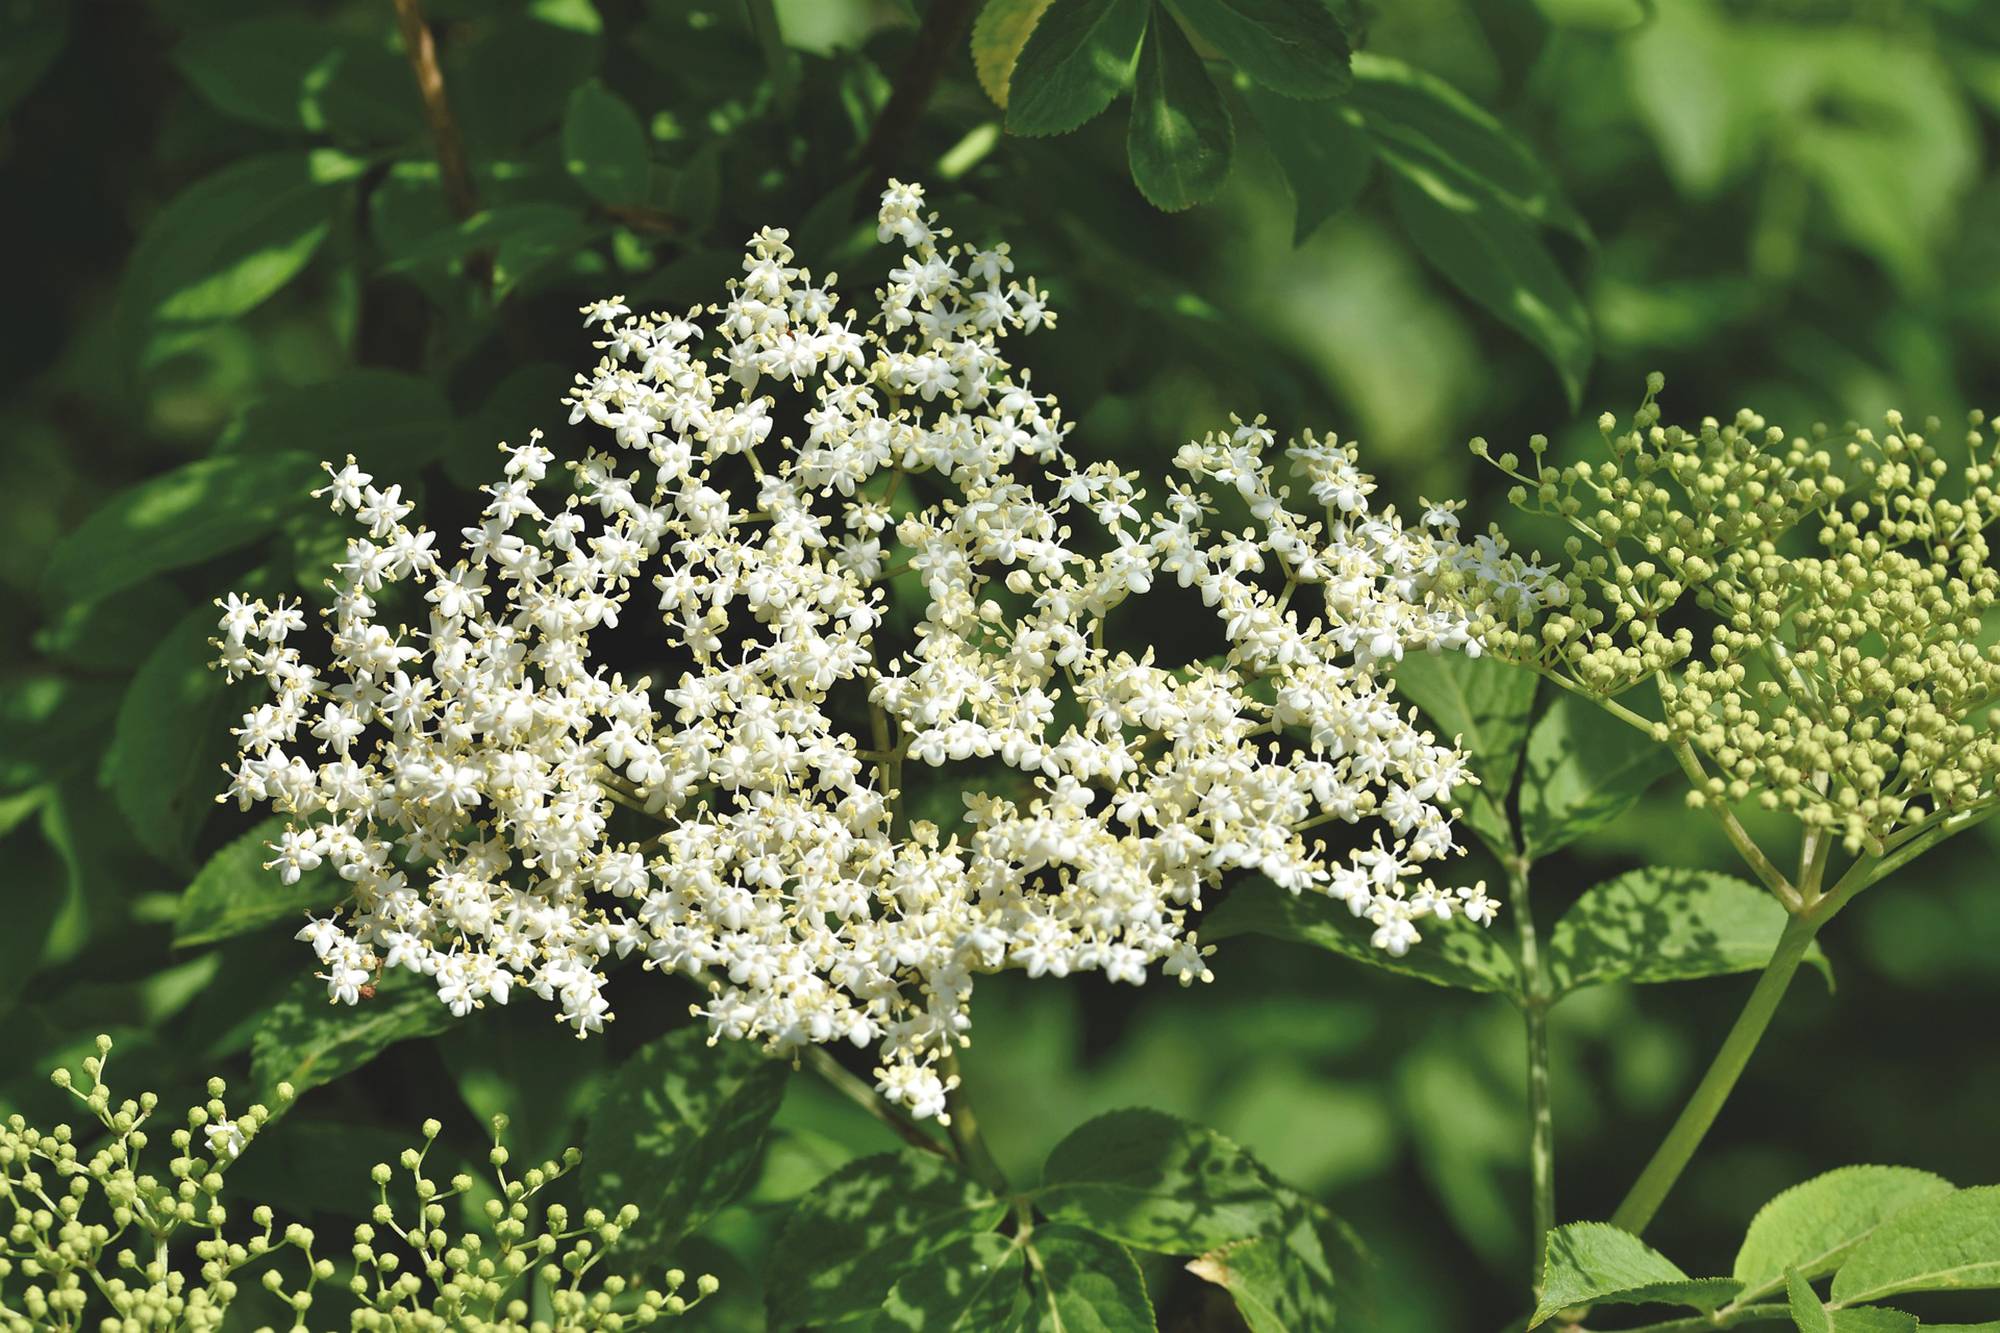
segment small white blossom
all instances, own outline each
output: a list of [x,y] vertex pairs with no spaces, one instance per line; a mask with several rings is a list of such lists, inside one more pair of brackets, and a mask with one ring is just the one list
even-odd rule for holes
[[[1345,901],[1399,955],[1429,915],[1493,916],[1483,891],[1438,889],[1429,868],[1456,851],[1449,794],[1468,778],[1462,754],[1412,722],[1385,673],[1405,652],[1471,648],[1467,624],[1432,588],[1473,559],[1436,508],[1415,528],[1380,508],[1350,445],[1310,435],[1283,453],[1261,419],[1184,446],[1157,508],[1139,475],[1070,455],[1068,419],[1000,355],[1006,335],[1055,324],[1043,290],[1014,280],[1008,250],[959,247],[909,184],[884,193],[878,234],[905,250],[865,322],[770,229],[754,238],[725,304],[680,315],[635,315],[617,298],[585,308],[604,355],[567,400],[573,420],[605,429],[605,449],[569,463],[567,485],[545,481],[555,456],[536,441],[514,449],[455,554],[409,523],[410,506],[348,462],[323,493],[358,519],[324,619],[331,660],[307,667],[297,607],[223,603],[220,666],[268,681],[273,698],[244,717],[228,795],[292,817],[271,864],[288,881],[325,861],[353,888],[345,911],[302,928],[333,999],[353,1003],[385,968],[422,972],[461,1015],[525,986],[581,1037],[612,1018],[604,981],[619,957],[700,978],[713,1033],[785,1051],[836,1040],[877,1048],[881,1090],[920,1116],[942,1115],[951,1084],[939,1064],[966,1036],[975,977],[1003,968],[1141,983],[1155,966],[1184,984],[1212,978],[1194,923],[1207,895],[1244,872]],[[1198,599],[1219,651],[1198,662],[1164,662],[1114,646],[1171,589],[1177,617]],[[656,604],[662,673],[631,681],[592,662],[592,633]]]

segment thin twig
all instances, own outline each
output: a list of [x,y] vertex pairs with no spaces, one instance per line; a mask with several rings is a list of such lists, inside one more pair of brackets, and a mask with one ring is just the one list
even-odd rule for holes
[[925,11],[920,27],[888,98],[875,122],[860,157],[872,185],[887,177],[897,165],[943,75],[954,49],[964,43],[980,0],[934,0]]
[[814,1072],[913,1146],[948,1159],[953,1154],[898,1108],[887,1102],[866,1082],[843,1067],[826,1051],[816,1045],[805,1048],[804,1059]]
[[462,139],[446,93],[442,71],[438,63],[435,44],[419,0],[394,0],[402,41],[416,81],[438,162],[445,200],[453,215],[463,221],[480,211]]

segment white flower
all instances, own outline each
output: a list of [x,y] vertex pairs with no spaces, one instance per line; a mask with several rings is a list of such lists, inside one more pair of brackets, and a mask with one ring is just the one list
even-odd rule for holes
[[[554,455],[537,441],[512,449],[457,553],[442,553],[399,496],[347,462],[323,494],[358,520],[324,614],[331,659],[307,666],[298,608],[229,599],[217,643],[226,672],[266,679],[273,697],[244,717],[228,795],[291,817],[272,864],[289,880],[325,861],[353,888],[343,916],[304,927],[332,999],[353,1004],[384,968],[429,974],[455,1014],[528,988],[581,1037],[610,1020],[606,971],[626,954],[706,984],[714,1034],[786,1051],[835,1040],[878,1047],[880,1088],[921,1117],[942,1114],[951,1083],[937,1066],[967,1035],[975,977],[1006,967],[1051,977],[1092,970],[1138,985],[1156,965],[1184,984],[1212,978],[1194,924],[1205,896],[1245,871],[1347,902],[1394,954],[1417,943],[1416,921],[1444,911],[1491,919],[1484,891],[1438,889],[1429,868],[1455,851],[1448,795],[1466,777],[1462,754],[1413,725],[1383,671],[1405,652],[1467,646],[1467,623],[1431,592],[1443,572],[1471,561],[1448,522],[1405,528],[1342,442],[1308,436],[1283,456],[1261,419],[1184,446],[1158,511],[1139,475],[1068,453],[1069,420],[1000,354],[1007,335],[1055,323],[1041,288],[1013,281],[1008,251],[957,246],[912,185],[889,186],[878,233],[905,250],[866,321],[795,259],[782,230],[758,233],[724,304],[682,315],[635,315],[616,297],[584,310],[604,356],[568,399],[573,421],[603,427],[605,445],[548,482]],[[1197,590],[1221,652],[1200,662],[1166,662],[1116,645],[1147,622],[1155,587]],[[592,661],[592,633],[656,604],[657,674],[630,680]]]
[[222,1117],[203,1127],[208,1151],[214,1158],[234,1161],[248,1142],[248,1136],[237,1121]]

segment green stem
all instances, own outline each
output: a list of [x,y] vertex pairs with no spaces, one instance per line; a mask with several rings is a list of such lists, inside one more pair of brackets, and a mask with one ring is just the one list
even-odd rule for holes
[[1010,1184],[982,1135],[966,1094],[955,1056],[948,1056],[939,1064],[939,1072],[947,1081],[960,1076],[959,1085],[949,1095],[949,1120],[946,1127],[962,1163],[985,1183],[1003,1196],[1012,1193]]
[[1529,898],[1529,860],[1516,856],[1506,866],[1509,888],[1508,909],[1516,925],[1525,990],[1520,1007],[1527,1033],[1528,1087],[1531,1122],[1530,1153],[1533,1238],[1531,1261],[1534,1277],[1539,1280],[1541,1240],[1555,1225],[1554,1182],[1554,1134],[1551,1102],[1547,1019],[1552,987],[1542,958]]
[[1644,1230],[1692,1157],[1734,1087],[1776,1011],[1791,980],[1819,928],[1839,909],[1833,893],[1823,903],[1833,903],[1832,908],[1789,916],[1776,949],[1714,1059],[1669,1132],[1611,1218],[1613,1225],[1636,1234]]
[[804,1050],[804,1061],[835,1089],[864,1109],[912,1146],[939,1156],[950,1157],[948,1150],[899,1107],[888,1102],[867,1082],[847,1070],[822,1048],[814,1044]]

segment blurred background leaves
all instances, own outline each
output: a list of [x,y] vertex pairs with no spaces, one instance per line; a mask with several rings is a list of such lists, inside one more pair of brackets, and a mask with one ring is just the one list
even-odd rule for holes
[[[298,1163],[298,1208],[353,1206],[330,1160],[374,1161],[431,1113],[467,1161],[483,1152],[482,1118],[507,1113],[533,1153],[618,1133],[617,1108],[680,1098],[653,1051],[701,1052],[678,983],[621,975],[614,1032],[588,1045],[556,1040],[531,1009],[450,1018],[390,993],[346,1016],[317,1005],[289,931],[325,884],[276,898],[247,841],[253,818],[212,804],[237,694],[203,671],[210,599],[227,588],[313,590],[342,533],[304,494],[318,459],[352,452],[450,528],[504,440],[540,427],[567,448],[563,387],[589,354],[573,309],[603,294],[676,309],[715,298],[756,226],[785,225],[807,264],[871,282],[871,194],[889,171],[922,181],[962,237],[1007,240],[1063,316],[1024,353],[1093,456],[1150,469],[1233,411],[1354,435],[1397,497],[1471,495],[1477,519],[1499,513],[1491,471],[1470,465],[1463,440],[1588,433],[1599,409],[1627,407],[1654,368],[1685,416],[1754,406],[1783,423],[1994,406],[2000,350],[2000,18],[1979,0],[1426,0],[1302,16],[1320,58],[1305,75],[1194,0],[972,4],[957,0],[433,0],[426,11],[464,168],[439,153],[389,0],[322,0],[277,11],[243,0],[0,0],[0,171],[9,314],[0,342],[0,861],[11,918],[0,938],[0,1108],[55,1109],[42,1071],[112,1031],[127,1084],[182,1095],[209,1065],[317,1084],[244,1162]],[[1214,1126],[1359,1229],[1379,1268],[1383,1329],[1487,1329],[1516,1316],[1528,1251],[1521,1035],[1509,1006],[1247,933],[1223,941],[1209,988],[983,980],[965,1075],[1002,1165],[1027,1177],[1076,1124],[1124,1106],[1152,1106]],[[1720,1271],[1753,1208],[1785,1185],[1846,1161],[1900,1161],[1967,1182],[2000,1179],[2000,1148],[1974,1132],[2000,1092],[1984,1018],[2000,995],[2000,935],[1982,830],[1863,899],[1825,941],[1841,989],[1800,985],[1653,1238],[1694,1271]],[[1553,1018],[1562,1216],[1607,1213],[1719,1036],[1747,983],[1726,977],[1668,988],[1588,987]],[[758,1329],[771,1240],[791,1200],[847,1161],[898,1141],[820,1079],[751,1073],[733,1094],[747,1138],[712,1145],[746,1188],[657,1261],[724,1277],[702,1327]],[[1635,865],[1729,869],[1728,852],[1665,784],[1536,867],[1543,920]],[[1165,1327],[1230,1327],[1199,1276],[1144,1260]],[[1048,18],[1109,16],[1112,64],[1027,97],[1066,67]]]

